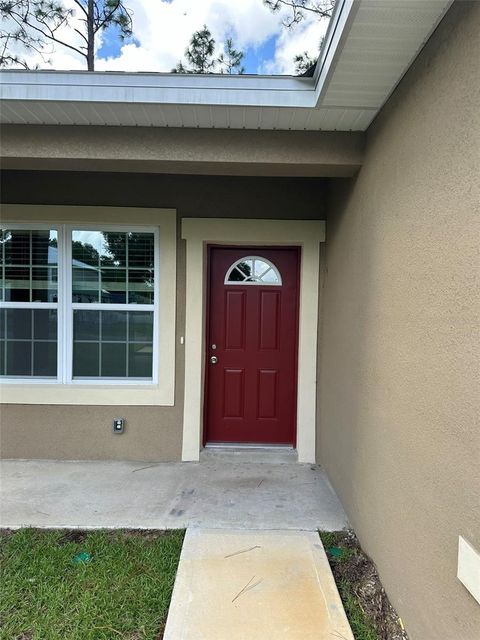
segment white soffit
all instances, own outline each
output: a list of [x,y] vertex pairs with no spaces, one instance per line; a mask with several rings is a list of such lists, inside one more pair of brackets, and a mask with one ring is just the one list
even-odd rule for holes
[[94,125],[287,130],[363,131],[367,128],[446,12],[453,0],[338,0],[327,34],[325,47],[314,78],[267,76],[189,75],[156,73],[4,70],[0,74],[1,93],[0,122],[6,124]]

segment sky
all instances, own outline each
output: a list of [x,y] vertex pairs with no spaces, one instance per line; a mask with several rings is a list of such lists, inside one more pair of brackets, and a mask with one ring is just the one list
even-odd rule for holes
[[[121,42],[113,29],[103,33],[98,42],[96,58],[96,70],[134,71],[158,71],[169,72],[180,60],[184,60],[184,53],[193,32],[207,25],[216,41],[216,55],[222,53],[225,41],[229,36],[233,39],[235,48],[243,50],[245,54],[243,64],[247,73],[260,74],[294,74],[293,57],[297,54],[306,51],[314,58],[318,53],[319,43],[327,28],[327,20],[317,21],[313,15],[290,31],[281,25],[282,13],[273,13],[259,0],[124,0],[126,6],[132,11],[134,38],[128,42]],[[29,65],[38,64],[40,68],[49,68],[75,70],[85,68],[84,59],[71,51],[57,45],[49,50],[48,62],[40,60],[38,55],[29,57]],[[70,42],[78,45],[78,36],[71,29],[60,34]],[[74,0],[63,0],[64,4],[75,9]]]

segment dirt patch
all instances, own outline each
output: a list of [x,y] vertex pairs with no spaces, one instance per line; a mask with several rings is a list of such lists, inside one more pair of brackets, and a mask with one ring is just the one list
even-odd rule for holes
[[122,538],[127,539],[133,537],[141,537],[147,540],[154,540],[158,538],[170,535],[171,532],[168,530],[158,530],[136,529],[124,529],[112,531],[112,534],[118,536],[119,534]]
[[59,538],[58,543],[60,545],[64,545],[70,543],[82,543],[85,539],[87,535],[87,531],[75,530],[68,530]]
[[[380,640],[409,640],[397,613],[389,601],[378,575],[375,565],[363,551],[354,532],[350,530],[330,533],[320,533],[326,551],[329,562],[348,615],[349,609],[353,610],[352,615],[356,619],[355,610],[357,604],[365,618],[365,632],[357,633],[358,638],[376,637]],[[349,615],[350,622],[355,635],[355,619],[353,624]],[[369,628],[372,632],[369,636]]]

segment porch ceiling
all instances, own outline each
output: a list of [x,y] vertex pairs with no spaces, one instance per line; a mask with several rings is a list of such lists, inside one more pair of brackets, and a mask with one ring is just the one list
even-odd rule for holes
[[0,122],[8,124],[134,126],[219,129],[365,131],[451,4],[452,0],[339,0],[327,34],[325,47],[313,78],[259,76],[195,75],[148,73],[37,71],[5,70],[0,75],[2,96]]

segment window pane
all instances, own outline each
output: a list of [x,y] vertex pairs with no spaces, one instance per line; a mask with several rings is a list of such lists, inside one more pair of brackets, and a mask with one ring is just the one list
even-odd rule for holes
[[33,340],[46,340],[56,342],[57,338],[57,311],[54,309],[35,309],[33,312]]
[[153,329],[153,312],[121,311],[91,311],[83,310],[74,310],[74,322],[73,326],[74,338],[73,377],[114,378],[137,377],[152,378]]
[[73,302],[81,303],[128,304],[153,304],[154,298],[154,233],[133,233],[104,231],[74,230],[72,236]]
[[72,298],[73,302],[86,303],[93,303],[99,301],[99,270],[91,267],[89,268],[80,268],[74,266],[72,276]]
[[128,285],[129,297],[129,303],[142,304],[153,304],[154,300],[154,292],[153,271],[135,270],[129,269],[129,281]]
[[101,314],[102,341],[126,342],[127,338],[127,312],[119,311],[102,311]]
[[120,304],[124,304],[126,301],[126,269],[114,269],[110,268],[101,270],[101,303]]
[[31,232],[32,252],[32,264],[37,265],[58,265],[57,235],[57,232],[52,230],[37,230]]
[[5,230],[5,265],[26,265],[30,264],[30,231],[20,230]]
[[100,264],[100,256],[104,251],[104,240],[102,232],[94,231],[72,231],[72,257],[74,266],[83,267],[90,266],[98,268]]
[[152,312],[130,312],[129,316],[129,342],[147,342],[151,343],[153,340],[153,331]]
[[257,257],[245,257],[234,263],[227,272],[226,276],[225,283],[243,283],[253,285],[269,284],[270,285],[282,285],[280,274],[274,265],[265,259]]
[[57,267],[40,268],[32,267],[32,302],[57,302]]
[[74,339],[80,341],[85,340],[98,342],[100,333],[100,311],[94,311],[74,310]]
[[29,340],[32,339],[32,310],[28,309],[6,309],[6,336],[7,340],[20,339],[25,339]]
[[6,349],[7,353],[6,358],[6,376],[31,376],[32,368],[32,341],[15,340],[15,341],[6,341]]
[[127,238],[126,239],[127,234],[123,232],[101,232],[104,239],[104,251],[101,257],[101,264],[104,266],[115,266],[121,268],[126,266],[126,256],[127,252],[126,248]]
[[74,340],[73,351],[73,377],[99,377],[99,343],[87,342],[78,342]]
[[104,377],[127,377],[126,362],[126,343],[102,343],[101,375]]
[[129,368],[128,373],[130,377],[148,378],[152,376],[152,343],[135,343],[133,344],[129,344]]
[[154,265],[154,236],[150,233],[128,233],[128,263],[129,267],[135,267],[153,269]]
[[33,352],[33,376],[52,377],[56,377],[57,373],[57,346],[56,342],[48,341],[36,342],[33,343],[34,354]]
[[5,269],[5,301],[14,302],[26,302],[30,301],[30,267],[7,267]]

